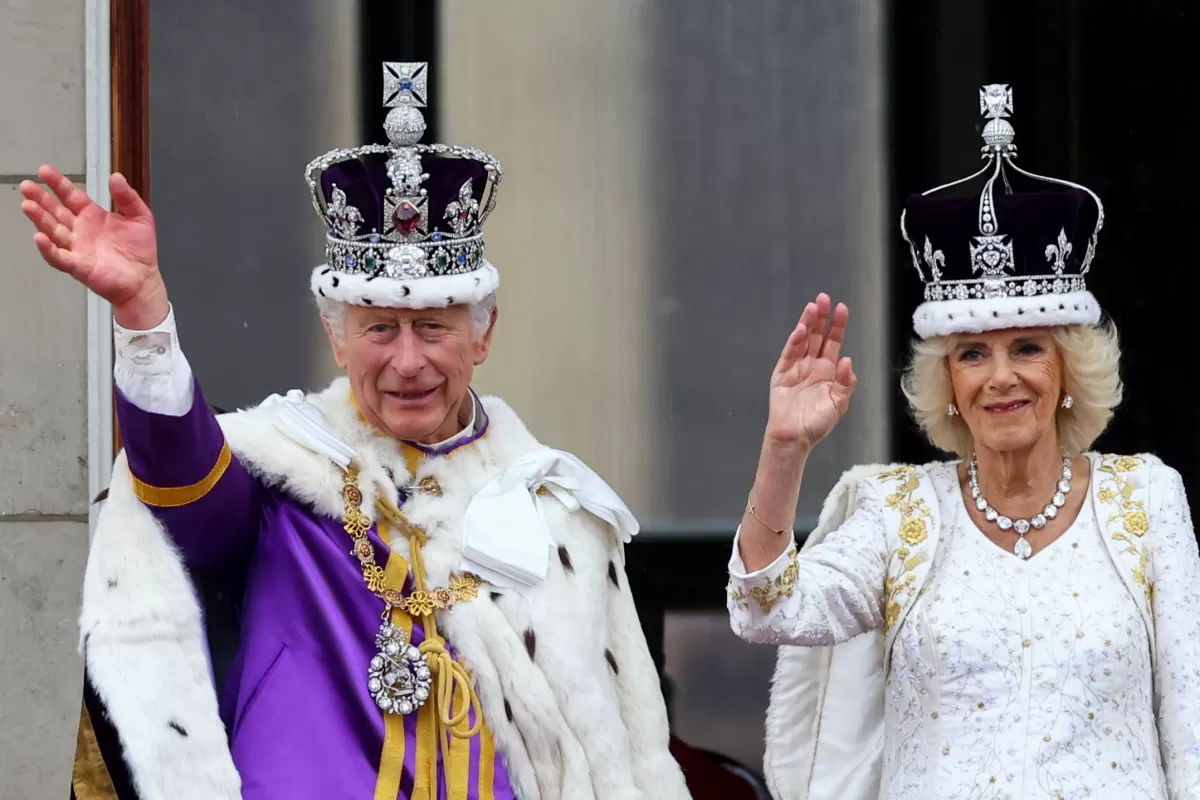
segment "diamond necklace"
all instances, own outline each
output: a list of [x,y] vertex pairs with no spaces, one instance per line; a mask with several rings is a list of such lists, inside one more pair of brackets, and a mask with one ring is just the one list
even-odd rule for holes
[[1056,486],[1056,491],[1051,500],[1041,512],[1028,519],[1012,519],[996,511],[983,495],[979,486],[976,454],[972,453],[968,465],[970,491],[977,509],[984,513],[986,519],[994,523],[1003,531],[1015,530],[1019,536],[1012,550],[1019,557],[1027,561],[1032,555],[1033,550],[1026,537],[1031,528],[1038,529],[1044,528],[1050,519],[1055,518],[1066,502],[1066,495],[1070,492],[1072,473],[1070,456],[1064,453],[1061,478]]

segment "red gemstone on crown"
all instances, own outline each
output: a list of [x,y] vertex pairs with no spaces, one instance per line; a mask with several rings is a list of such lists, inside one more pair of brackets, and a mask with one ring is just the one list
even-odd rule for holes
[[402,234],[406,236],[411,234],[419,227],[421,220],[421,213],[419,209],[411,203],[407,201],[401,201],[397,206],[393,214],[393,220],[395,228]]

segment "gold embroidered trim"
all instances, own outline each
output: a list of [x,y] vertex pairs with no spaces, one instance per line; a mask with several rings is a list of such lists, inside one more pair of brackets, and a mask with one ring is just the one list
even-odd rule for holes
[[478,800],[494,800],[494,776],[496,756],[494,743],[488,729],[485,725],[481,731],[481,740],[479,760],[478,791]]
[[1135,583],[1142,587],[1148,601],[1152,600],[1154,586],[1153,581],[1148,579],[1146,572],[1149,561],[1149,550],[1143,538],[1149,532],[1150,524],[1143,497],[1133,497],[1136,490],[1143,488],[1128,476],[1142,467],[1145,462],[1135,457],[1110,455],[1100,458],[1097,471],[1107,476],[1101,478],[1096,498],[1112,510],[1106,524],[1121,523],[1110,533],[1113,539],[1126,545],[1121,551],[1137,558],[1137,562],[1132,569],[1132,577]]
[[[764,615],[769,613],[782,598],[792,596],[798,575],[797,551],[793,543],[789,548],[790,559],[788,565],[781,574],[770,580],[764,585],[751,587],[748,594],[758,605]],[[748,605],[745,594],[740,587],[732,592],[732,598],[740,609],[747,609]]]
[[82,708],[77,737],[77,749],[73,771],[72,786],[76,800],[117,800],[118,797],[99,746],[86,704]]
[[153,507],[166,508],[181,507],[195,502],[206,496],[220,481],[232,461],[232,455],[228,442],[224,442],[215,464],[206,476],[198,482],[187,486],[173,487],[155,487],[140,480],[136,476],[132,476],[133,485],[135,496],[145,504]]
[[904,543],[892,551],[889,557],[889,573],[885,580],[885,624],[889,630],[899,621],[903,601],[910,598],[915,589],[917,568],[929,559],[928,551],[918,547],[928,539],[928,520],[932,513],[923,499],[913,496],[921,484],[916,467],[905,465],[885,472],[875,477],[881,483],[899,480],[899,486],[885,498],[885,506],[898,512],[900,516],[899,538]]

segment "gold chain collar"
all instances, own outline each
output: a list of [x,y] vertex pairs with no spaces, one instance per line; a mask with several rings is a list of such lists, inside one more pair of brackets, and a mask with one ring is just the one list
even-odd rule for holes
[[[386,604],[383,616],[386,626],[393,609],[399,609],[422,621],[426,639],[417,647],[429,666],[435,686],[432,694],[438,735],[438,747],[431,749],[431,774],[437,776],[437,749],[448,754],[450,737],[467,740],[478,734],[482,725],[482,715],[470,676],[463,667],[452,659],[437,629],[434,611],[451,607],[457,602],[468,602],[476,597],[482,581],[475,575],[468,573],[452,575],[449,587],[428,590],[421,551],[426,535],[391,503],[381,499],[377,505],[382,515],[408,538],[415,590],[405,598],[401,586],[388,586],[384,569],[375,562],[375,550],[367,535],[372,523],[361,510],[363,495],[357,484],[358,470],[352,465],[345,473],[343,486],[344,528],[353,540],[352,554],[359,560],[367,588]],[[467,728],[471,710],[475,713],[475,723]]]

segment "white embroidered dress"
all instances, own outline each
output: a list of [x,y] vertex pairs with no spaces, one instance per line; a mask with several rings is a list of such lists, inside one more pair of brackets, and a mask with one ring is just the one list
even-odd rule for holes
[[[730,565],[730,613],[734,630],[749,641],[800,646],[819,659],[791,666],[807,675],[790,676],[783,656],[773,689],[767,768],[776,797],[903,800],[1065,798],[1111,800],[1200,798],[1200,560],[1179,475],[1155,459],[1094,459],[1091,497],[1066,533],[1026,563],[986,538],[967,514],[953,464],[889,472],[900,484],[872,480],[854,481],[852,511],[798,555],[792,549],[760,572],[746,574],[735,545]],[[867,675],[855,704],[839,698],[838,673]],[[828,666],[843,642],[860,648],[854,660]],[[887,649],[867,651],[862,634],[878,636]],[[812,750],[800,760],[780,749]]]

